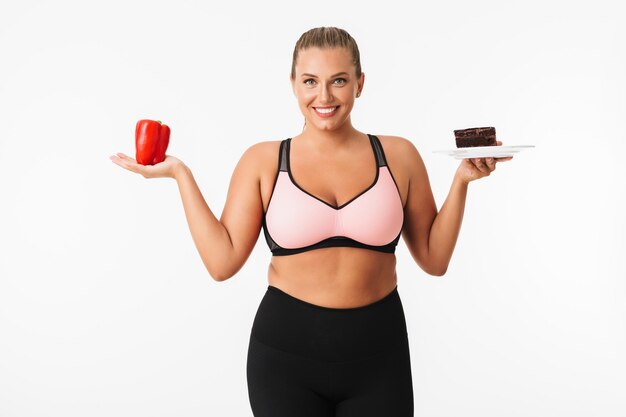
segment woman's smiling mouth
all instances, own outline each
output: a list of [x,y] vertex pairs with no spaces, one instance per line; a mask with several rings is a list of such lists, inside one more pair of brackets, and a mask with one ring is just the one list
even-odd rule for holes
[[336,113],[336,109],[340,106],[334,106],[332,107],[314,107],[315,111],[317,115],[323,118],[331,117]]

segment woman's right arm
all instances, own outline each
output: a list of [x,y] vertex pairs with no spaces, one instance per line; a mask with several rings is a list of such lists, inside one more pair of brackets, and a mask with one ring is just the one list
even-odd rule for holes
[[260,181],[263,157],[261,152],[270,150],[261,143],[257,143],[246,150],[237,164],[232,176],[224,209],[220,221],[216,218],[204,199],[189,168],[177,158],[168,154],[163,162],[153,165],[142,165],[137,163],[135,159],[121,153],[110,157],[113,162],[132,172],[138,173],[147,178],[171,177],[177,181],[188,224],[194,243],[209,274],[217,281],[226,280],[239,271],[251,253],[257,241],[261,229],[263,210],[260,188]]
[[263,208],[260,190],[260,143],[246,149],[236,166],[232,176],[224,209],[220,220],[218,220],[207,204],[189,168],[183,162],[176,166],[174,177],[178,185],[188,225],[198,252],[209,274],[217,281],[223,281],[235,275],[241,268],[251,253],[257,241],[261,229]]

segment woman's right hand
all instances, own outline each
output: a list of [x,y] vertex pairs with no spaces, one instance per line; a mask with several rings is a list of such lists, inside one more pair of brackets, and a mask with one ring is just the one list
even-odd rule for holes
[[137,163],[135,159],[122,153],[118,153],[109,157],[111,160],[118,165],[130,171],[140,174],[146,178],[154,178],[167,177],[174,178],[180,167],[184,166],[184,163],[179,159],[173,156],[165,154],[165,160],[154,165],[144,165]]

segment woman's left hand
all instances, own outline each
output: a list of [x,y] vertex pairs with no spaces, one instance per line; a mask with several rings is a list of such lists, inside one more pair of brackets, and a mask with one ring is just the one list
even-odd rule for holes
[[[472,181],[478,179],[488,176],[495,170],[497,162],[507,161],[513,158],[511,155],[510,157],[492,158],[494,157],[474,158],[463,159],[455,175],[460,180],[467,184]],[[497,146],[501,146],[502,142],[500,141],[496,141]]]

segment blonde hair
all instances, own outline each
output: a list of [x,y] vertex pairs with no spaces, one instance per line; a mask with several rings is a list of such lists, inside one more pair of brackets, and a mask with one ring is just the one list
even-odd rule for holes
[[361,76],[361,67],[359,50],[356,42],[348,32],[342,29],[335,27],[318,27],[309,30],[301,35],[294,48],[293,55],[291,73],[291,78],[295,80],[295,68],[298,56],[300,51],[312,47],[317,47],[323,49],[327,49],[339,47],[347,48],[351,54],[353,63],[355,67],[357,79]]

